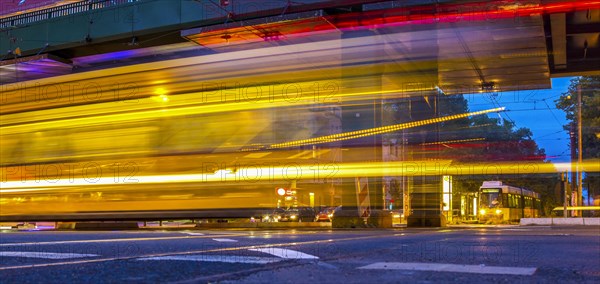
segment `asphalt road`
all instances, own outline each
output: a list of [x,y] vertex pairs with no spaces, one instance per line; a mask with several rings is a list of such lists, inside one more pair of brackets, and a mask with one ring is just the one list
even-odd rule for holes
[[509,226],[430,229],[399,228],[390,230],[278,230],[274,231],[252,230],[107,231],[103,232],[57,231],[4,231],[0,235],[0,283],[11,283],[221,283],[430,283],[434,282],[473,283],[600,283],[600,227],[527,227]]

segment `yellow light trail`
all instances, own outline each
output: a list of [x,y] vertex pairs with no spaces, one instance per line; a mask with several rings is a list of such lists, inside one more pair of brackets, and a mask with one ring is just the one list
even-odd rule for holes
[[[326,101],[357,101],[371,99],[375,96],[382,96],[409,92],[412,90],[405,88],[401,88],[386,90],[372,90],[372,88],[347,89],[343,92],[338,89],[334,94],[330,90],[324,89],[312,92],[299,92],[291,95],[281,90],[274,91],[257,99],[249,98],[228,100],[216,95],[207,96],[206,92],[198,92],[169,96],[167,100],[161,98],[159,103],[155,97],[140,99],[136,102],[127,103],[122,101],[120,106],[114,102],[91,104],[93,105],[70,106],[67,110],[63,109],[45,110],[32,112],[11,114],[1,116],[0,132],[4,135],[23,132],[33,132],[51,128],[63,128],[105,124],[114,124],[132,121],[200,114],[231,112],[309,105]],[[324,80],[322,81],[302,82],[292,84],[300,90],[309,90],[317,83],[326,83],[337,82],[339,87],[343,84],[341,80]],[[222,91],[229,93],[244,94],[246,88],[235,88]],[[266,90],[271,90],[272,85],[260,85]],[[424,91],[417,87],[414,91]]]
[[417,121],[393,125],[367,129],[343,133],[336,134],[313,138],[287,142],[269,145],[268,149],[273,149],[298,146],[313,144],[326,143],[347,140],[368,136],[392,132],[404,129],[437,123],[457,119],[494,112],[504,111],[505,107],[491,109],[467,113]]
[[486,139],[484,138],[473,138],[471,139],[467,139],[453,140],[434,142],[426,143],[422,143],[419,145],[434,145],[447,144],[460,143],[467,142],[482,141]]
[[[38,191],[49,191],[63,187],[119,185],[117,186],[130,185],[173,183],[190,183],[230,185],[263,182],[271,183],[276,180],[292,180],[305,181],[342,178],[352,178],[357,176],[366,177],[413,176],[436,176],[449,175],[453,176],[468,175],[496,175],[561,173],[567,168],[571,167],[571,163],[563,163],[555,164],[543,162],[526,162],[454,163],[449,160],[428,160],[424,161],[366,162],[335,163],[318,165],[310,164],[297,164],[272,167],[266,166],[258,167],[253,164],[248,166],[239,165],[231,171],[222,171],[218,174],[194,174],[152,175],[135,177],[135,182],[127,183],[115,183],[114,178],[101,178],[93,180],[81,178],[46,181],[47,180],[11,181],[1,182],[0,194],[5,194]],[[600,160],[595,159],[583,162],[581,168],[586,172],[600,172]]]

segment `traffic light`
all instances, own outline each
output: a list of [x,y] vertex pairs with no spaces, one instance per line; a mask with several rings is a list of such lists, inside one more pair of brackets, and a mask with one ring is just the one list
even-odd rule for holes
[[220,5],[224,7],[228,6],[229,4],[229,0],[220,0]]

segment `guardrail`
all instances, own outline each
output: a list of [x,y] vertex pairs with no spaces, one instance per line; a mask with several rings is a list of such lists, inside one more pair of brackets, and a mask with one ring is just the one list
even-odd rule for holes
[[560,226],[570,225],[589,226],[600,226],[600,218],[596,217],[571,218],[562,218],[520,218],[520,225],[529,225]]
[[129,3],[138,2],[143,0],[91,0],[87,1],[83,1],[59,6],[30,12],[4,18],[0,18],[0,29],[22,25],[44,20],[60,17],[71,15],[78,13],[111,7]]

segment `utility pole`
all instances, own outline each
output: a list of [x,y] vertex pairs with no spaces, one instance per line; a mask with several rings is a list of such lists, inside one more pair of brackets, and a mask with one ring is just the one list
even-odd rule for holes
[[577,165],[578,183],[578,189],[575,198],[576,206],[582,206],[582,104],[581,85],[579,84],[577,89],[578,95],[578,161]]
[[[575,161],[577,153],[575,145],[577,141],[575,136],[576,128],[575,122],[574,121],[570,123],[570,128],[569,135],[570,133],[571,157],[571,166],[570,173],[571,171],[570,177],[571,175],[570,182],[570,192],[569,190],[570,198],[570,206],[576,206],[576,200],[574,200],[572,194],[576,194],[577,178],[577,174],[576,163]],[[571,216],[575,216],[576,211],[571,211]]]
[[563,218],[567,218],[568,216],[567,205],[568,207],[568,174],[566,170],[564,173],[561,173],[561,180],[563,183],[563,191],[564,195],[563,210]]

